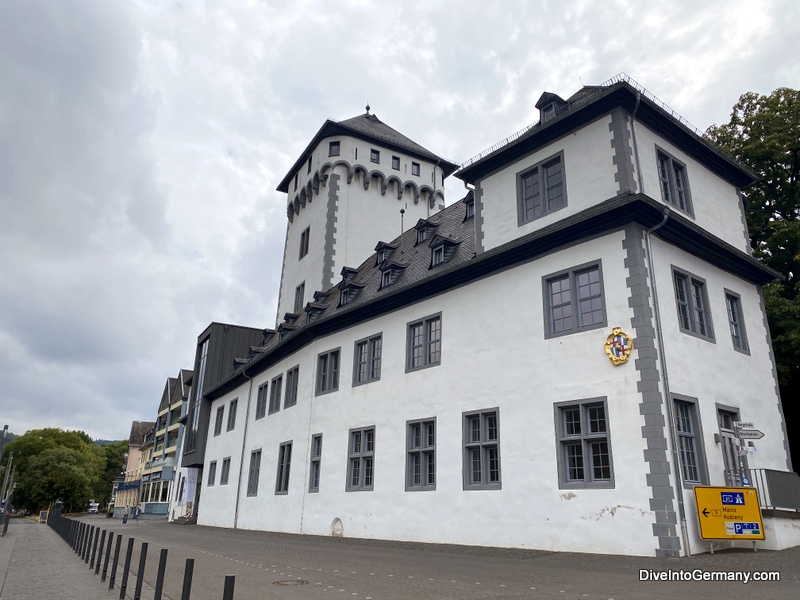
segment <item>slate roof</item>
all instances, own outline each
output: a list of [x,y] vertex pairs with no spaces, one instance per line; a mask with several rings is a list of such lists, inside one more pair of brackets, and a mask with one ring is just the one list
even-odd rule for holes
[[290,183],[296,173],[306,161],[312,150],[325,138],[347,135],[369,141],[375,141],[384,147],[393,148],[437,164],[443,169],[446,178],[457,169],[458,165],[435,154],[384,123],[376,115],[367,113],[342,121],[327,120],[314,137],[277,187],[278,191],[288,193]]
[[[284,336],[273,336],[255,352],[250,352],[249,363],[258,360],[277,346],[286,338],[297,333],[307,324],[310,310],[324,309],[314,322],[354,309],[363,304],[394,293],[425,278],[433,277],[445,270],[451,269],[473,258],[475,254],[474,217],[465,220],[467,202],[473,202],[473,193],[430,217],[428,222],[437,224],[436,235],[417,244],[417,226],[412,227],[388,244],[396,248],[387,262],[402,267],[402,273],[392,285],[381,289],[382,263],[377,263],[377,253],[370,255],[358,268],[344,267],[343,271],[347,276],[325,291],[316,295],[321,301],[307,304],[305,309],[299,313],[290,315],[293,322]],[[442,239],[453,242],[455,249],[447,262],[431,267],[431,244],[437,245]],[[343,289],[349,289],[353,286],[360,288],[356,298],[340,306],[340,296]],[[387,244],[380,241],[378,247]],[[343,281],[349,282],[342,286]]]
[[145,436],[153,430],[155,426],[155,422],[150,422],[134,421],[132,424],[131,431],[128,439],[129,445],[139,447],[143,445]]

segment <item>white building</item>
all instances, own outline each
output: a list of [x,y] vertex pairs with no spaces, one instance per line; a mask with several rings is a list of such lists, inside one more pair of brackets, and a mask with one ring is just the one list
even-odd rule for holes
[[[755,469],[792,470],[760,287],[777,275],[750,257],[741,191],[753,175],[714,148],[635,84],[625,79],[581,90],[567,100],[545,92],[538,104],[541,120],[497,149],[466,163],[456,174],[475,191],[441,211],[442,180],[454,167],[391,130],[369,114],[320,131],[278,188],[289,193],[287,238],[279,313],[286,315],[233,374],[204,391],[196,406],[210,416],[196,465],[202,464],[200,524],[309,534],[623,554],[668,556],[707,551],[698,534],[692,487],[699,484],[737,485]],[[754,421],[765,434],[755,452],[739,459],[731,424],[738,419]],[[767,548],[800,544],[784,519],[767,517]],[[398,238],[400,206],[409,228]],[[373,170],[361,166],[378,154]],[[409,177],[402,166],[418,164]]]

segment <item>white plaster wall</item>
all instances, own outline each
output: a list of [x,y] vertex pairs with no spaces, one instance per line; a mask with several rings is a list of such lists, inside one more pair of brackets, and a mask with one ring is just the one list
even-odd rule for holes
[[[609,130],[610,116],[606,115],[587,125],[578,131],[561,138],[490,175],[480,181],[482,207],[483,251],[487,250],[547,226],[617,195],[619,185],[614,178],[617,168],[613,163],[614,151],[611,145],[612,134]],[[565,208],[518,227],[518,177],[520,173],[563,150],[564,183],[567,196],[567,204]]]
[[[756,287],[689,254],[654,237],[652,243],[670,386],[671,393],[697,398],[710,485],[725,486],[722,447],[714,441],[714,434],[719,432],[717,417],[717,404],[739,408],[741,420],[751,421],[766,435],[763,439],[754,441],[757,451],[747,455],[749,467],[787,470],[783,421],[779,406],[760,298]],[[705,280],[714,335],[713,342],[684,333],[679,328],[672,271],[673,265]],[[725,300],[725,288],[741,295],[741,307],[750,351],[749,356],[733,349]],[[699,537],[696,509],[692,490],[684,490],[692,549],[698,552],[706,551],[709,545]]]
[[[254,447],[263,448],[259,496],[247,499],[244,474],[238,527],[329,535],[334,518],[342,519],[346,536],[650,555],[657,542],[652,533],[653,514],[649,510],[636,374],[632,361],[621,367],[612,367],[602,347],[613,324],[631,332],[622,244],[621,232],[554,254],[320,340],[253,381],[254,394],[260,382],[300,362],[299,405],[249,425],[244,462]],[[555,459],[554,402],[606,396],[615,478],[615,489],[559,490]],[[542,276],[596,259],[602,260],[609,327],[548,340],[543,335]],[[462,412],[499,407],[502,491],[463,491],[462,486]],[[406,421],[430,417],[437,419],[437,487],[435,491],[405,492]],[[404,373],[407,322],[442,312],[442,364],[421,371]],[[375,490],[345,493],[349,429],[375,425]],[[352,388],[353,342],[379,332],[383,334],[382,380]],[[337,392],[313,397],[315,355],[341,346],[340,388]],[[230,526],[231,491],[204,487],[199,517],[202,524]],[[292,474],[288,496],[273,494],[279,443],[293,440]],[[322,473],[320,493],[307,493],[309,439],[316,433],[323,433]],[[236,471],[235,437],[225,433],[209,441],[206,461],[233,454],[231,478]],[[245,396],[241,389],[214,403],[228,402],[234,395]]]
[[[640,162],[644,184],[644,193],[657,200],[662,200],[657,164],[657,145],[685,165],[694,215],[693,221],[699,226],[738,249],[750,253],[750,248],[744,224],[741,205],[736,187],[722,179],[696,160],[643,125],[637,122],[636,133]],[[687,214],[679,211],[683,216]]]

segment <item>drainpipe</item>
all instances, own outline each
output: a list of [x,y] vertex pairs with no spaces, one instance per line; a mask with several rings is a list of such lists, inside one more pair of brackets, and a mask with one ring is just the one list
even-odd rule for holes
[[[640,163],[636,133],[636,114],[640,105],[641,94],[637,93],[636,103],[631,118],[631,123],[633,144],[634,156],[636,163],[636,167],[639,189],[639,193],[644,193],[644,187],[642,171],[640,167]],[[661,226],[659,225],[651,230],[651,231]]]
[[669,218],[670,208],[665,206],[662,221],[645,232],[645,242],[650,276],[651,292],[653,296],[654,310],[654,316],[656,327],[658,350],[662,374],[667,413],[667,421],[669,428],[673,467],[675,477],[676,495],[683,544],[685,556],[690,556],[690,546],[688,534],[684,499],[682,475],[677,440],[677,428],[673,403],[670,391],[668,374],[660,312],[651,242],[651,234],[665,224]]
[[238,528],[238,521],[240,500],[242,480],[244,468],[244,463],[246,448],[246,439],[248,427],[253,383],[252,379],[246,375],[246,366],[242,373],[243,377],[249,381],[249,385],[243,434],[242,446],[236,496],[233,530]]

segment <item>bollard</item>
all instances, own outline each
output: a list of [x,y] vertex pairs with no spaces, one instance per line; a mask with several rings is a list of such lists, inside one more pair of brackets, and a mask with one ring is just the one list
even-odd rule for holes
[[97,557],[97,561],[95,567],[95,572],[96,576],[99,573],[102,560],[104,546],[107,532],[104,528],[101,535],[100,542]]
[[141,600],[141,591],[144,577],[147,554],[149,544],[147,542],[143,542],[141,546],[138,570],[137,573],[137,578],[133,600]]
[[181,600],[190,600],[190,596],[192,581],[194,562],[194,558],[186,558],[185,569],[183,585]]
[[226,574],[225,577],[223,595],[223,600],[233,600],[234,594],[235,575],[231,574]]
[[81,522],[79,524],[79,532],[76,546],[75,550],[78,555],[80,555],[82,550],[83,543],[85,532],[85,523]]
[[163,584],[167,559],[168,550],[164,548],[160,552],[159,564],[153,600],[161,600],[162,596]]
[[114,586],[118,564],[119,557],[120,551],[121,546],[122,534],[118,534],[115,547],[111,573],[109,579],[109,590],[112,590]]
[[83,554],[84,564],[88,564],[90,559],[90,552],[92,540],[95,536],[95,526],[91,525],[88,529],[88,533],[84,547]]
[[100,530],[99,526],[95,528],[95,533],[94,538],[92,543],[92,547],[90,561],[90,569],[93,569],[95,565],[95,561],[97,554],[99,535],[100,537]]
[[120,589],[119,600],[125,600],[125,597],[129,575],[130,566],[134,544],[134,538],[129,538],[128,543],[124,567]]

